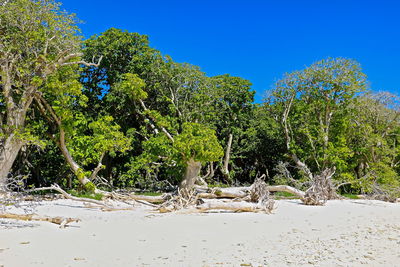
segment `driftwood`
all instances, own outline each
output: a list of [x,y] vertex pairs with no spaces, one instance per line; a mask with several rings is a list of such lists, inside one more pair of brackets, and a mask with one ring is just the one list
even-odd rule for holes
[[250,187],[237,187],[221,188],[217,187],[215,188],[211,188],[206,190],[206,192],[199,192],[198,195],[199,198],[213,199],[216,198],[241,198],[246,197],[249,193]]
[[[199,189],[198,197],[207,199],[222,198],[241,198],[246,197],[249,193],[251,187],[231,187],[227,188],[211,188],[207,190],[203,190]],[[277,185],[275,186],[267,186],[267,190],[270,192],[285,192],[290,193],[302,199],[305,195],[305,192],[290,186],[284,185]]]
[[290,193],[300,198],[300,199],[304,198],[305,194],[306,193],[302,191],[293,187],[285,185],[278,185],[274,186],[269,186],[267,187],[270,192],[285,192]]
[[80,220],[76,218],[53,217],[45,216],[41,216],[34,214],[15,214],[9,213],[1,214],[0,212],[0,218],[8,219],[12,219],[28,221],[44,221],[60,225],[60,228],[65,228],[69,223],[74,222],[79,222]]
[[124,210],[133,209],[131,208],[121,208],[115,207],[106,203],[105,202],[93,199],[76,197],[69,194],[58,186],[59,185],[55,184],[50,187],[46,187],[38,188],[27,191],[27,192],[44,191],[53,190],[58,192],[62,194],[64,198],[86,203],[94,204],[95,206],[89,206],[87,207],[94,208],[100,208],[105,211]]
[[272,208],[271,209],[261,204],[257,203],[253,203],[244,201],[236,202],[228,201],[214,200],[212,201],[203,203],[203,204],[197,206],[197,209],[202,212],[213,210],[223,210],[237,212],[267,212],[267,213],[271,212]]
[[143,201],[156,204],[162,203],[171,198],[171,195],[169,194],[165,194],[158,196],[150,196],[133,194],[129,194],[128,198],[138,201]]
[[220,197],[223,195],[229,198],[237,198],[243,201],[224,201],[218,200],[208,201],[201,204],[197,206],[198,210],[203,212],[211,210],[222,210],[238,212],[262,212],[271,213],[275,206],[275,202],[269,198],[269,193],[268,186],[261,178],[257,178],[254,182],[252,186],[248,187],[232,188],[224,188],[224,190],[218,191],[214,190],[213,194]]
[[327,200],[333,199],[337,199],[338,197],[336,192],[336,188],[333,184],[331,179],[335,172],[335,168],[328,168],[321,172],[321,174],[314,176],[312,181],[311,186],[305,193],[304,197],[302,200],[304,204],[309,205],[324,205]]
[[186,189],[180,190],[182,189],[178,189],[177,194],[165,202],[160,205],[157,209],[159,212],[164,213],[192,207],[200,203],[203,203],[203,201],[199,200],[198,195],[197,195],[195,190],[193,190],[187,191]]

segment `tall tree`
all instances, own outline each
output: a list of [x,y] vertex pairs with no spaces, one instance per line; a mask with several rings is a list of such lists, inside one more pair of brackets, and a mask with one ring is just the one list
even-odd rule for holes
[[306,69],[288,74],[281,80],[277,82],[270,99],[270,107],[274,109],[286,140],[286,148],[291,159],[307,178],[313,180],[313,172],[321,172],[328,168],[337,167],[351,154],[342,131],[333,131],[333,125],[337,126],[345,122],[346,110],[352,99],[356,94],[365,90],[366,86],[366,77],[362,72],[359,64],[355,61],[342,58],[330,58],[315,63]]
[[1,111],[0,124],[1,128],[0,137],[1,148],[0,153],[0,188],[4,189],[7,177],[20,149],[31,139],[25,125],[27,113],[35,96],[41,96],[39,88],[53,74],[72,65],[82,64],[80,51],[81,45],[81,38],[78,34],[75,17],[60,10],[58,3],[50,0],[16,0],[4,2],[0,7],[0,38],[1,102],[0,107]]
[[148,94],[143,90],[145,83],[136,75],[128,73],[123,76],[122,81],[116,86],[115,90],[121,91],[136,102],[139,102],[143,113],[146,117],[147,124],[151,133],[150,137],[145,143],[144,147],[149,149],[143,151],[141,158],[145,158],[144,164],[155,163],[160,163],[160,159],[174,161],[178,168],[184,169],[184,173],[180,183],[180,187],[183,193],[186,194],[191,191],[200,172],[201,164],[205,162],[218,160],[222,155],[222,149],[218,142],[215,131],[199,123],[189,122],[178,124],[178,128],[173,127],[168,118],[166,118],[157,111],[148,109],[145,103]]
[[346,133],[346,137],[353,154],[349,161],[349,169],[346,177],[354,189],[362,193],[379,193],[380,190],[400,194],[399,188],[400,184],[399,166],[400,162],[399,154],[400,148],[399,144],[400,122],[400,112],[399,97],[387,92],[372,93],[370,92],[355,99],[351,106],[351,117],[348,129]]

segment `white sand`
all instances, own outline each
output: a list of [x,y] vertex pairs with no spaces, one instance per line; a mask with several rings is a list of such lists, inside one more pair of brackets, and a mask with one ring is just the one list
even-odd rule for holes
[[359,200],[331,201],[321,207],[304,206],[297,201],[283,200],[278,202],[278,209],[271,215],[250,213],[178,214],[157,214],[141,208],[135,211],[122,211],[106,212],[84,208],[81,203],[68,200],[58,200],[51,202],[41,202],[36,209],[38,214],[54,216],[66,216],[82,218],[81,222],[72,224],[67,229],[59,229],[57,225],[45,222],[23,223],[11,220],[0,220],[0,264],[9,267],[44,266],[218,266],[400,266],[400,203],[395,204],[376,201]]

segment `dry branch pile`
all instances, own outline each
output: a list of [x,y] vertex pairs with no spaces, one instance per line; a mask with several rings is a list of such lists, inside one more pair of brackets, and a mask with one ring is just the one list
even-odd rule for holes
[[248,187],[228,188],[224,188],[212,189],[212,193],[202,193],[198,195],[202,196],[201,195],[208,198],[212,198],[212,196],[217,196],[214,198],[233,198],[233,200],[218,200],[208,201],[201,204],[197,206],[197,209],[203,212],[211,210],[224,210],[236,212],[260,212],[271,213],[275,206],[274,200],[270,199],[269,194],[268,186],[261,178],[257,178],[252,186]]
[[[141,203],[155,208],[160,212],[171,212],[183,209],[193,209],[197,212],[221,211],[242,212],[258,212],[271,213],[275,208],[275,204],[274,200],[270,198],[270,192],[288,192],[298,197],[307,205],[323,205],[327,200],[338,198],[336,192],[336,188],[333,184],[331,179],[335,172],[334,168],[324,170],[321,174],[313,177],[310,188],[305,192],[290,186],[284,185],[270,186],[266,184],[262,177],[256,178],[253,184],[247,187],[211,188],[196,186],[191,190],[179,189],[175,195],[169,194],[164,194],[160,196],[148,196],[133,194],[121,194],[113,192],[102,192],[104,196],[105,201],[76,197],[69,194],[55,184],[50,187],[38,188],[27,192],[38,191],[53,190],[59,192],[64,198],[76,201],[84,202],[89,208],[99,208],[104,211],[122,210],[133,209],[135,203]],[[33,214],[20,215],[7,213],[2,213],[0,218],[28,220],[46,221],[59,224],[63,227],[69,223],[79,221],[79,219],[71,218],[54,217],[40,216]],[[123,208],[114,205],[106,200],[111,199],[130,205],[128,208]]]
[[336,188],[333,184],[331,179],[335,172],[335,168],[328,168],[321,172],[321,174],[314,176],[309,189],[305,193],[304,197],[302,200],[304,204],[309,205],[324,205],[327,200],[335,199],[340,198],[336,192]]

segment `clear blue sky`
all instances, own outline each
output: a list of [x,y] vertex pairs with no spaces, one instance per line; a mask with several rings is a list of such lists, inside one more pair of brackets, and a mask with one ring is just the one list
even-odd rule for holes
[[400,92],[400,1],[392,0],[361,1],[343,0],[338,1],[330,0],[309,1],[305,0],[249,0],[245,1],[231,0],[168,0],[115,1],[91,0],[60,0],[67,11],[75,13],[85,23],[81,25],[83,33],[86,37],[100,33],[112,27],[148,35],[151,46],[172,57],[176,62],[187,62],[198,66],[210,76],[227,73],[249,79],[253,84],[253,89],[257,92],[255,101],[260,102],[265,90],[270,89],[274,82],[285,73],[300,69],[318,60],[328,57],[343,57],[352,58],[360,62],[370,81],[371,89]]

